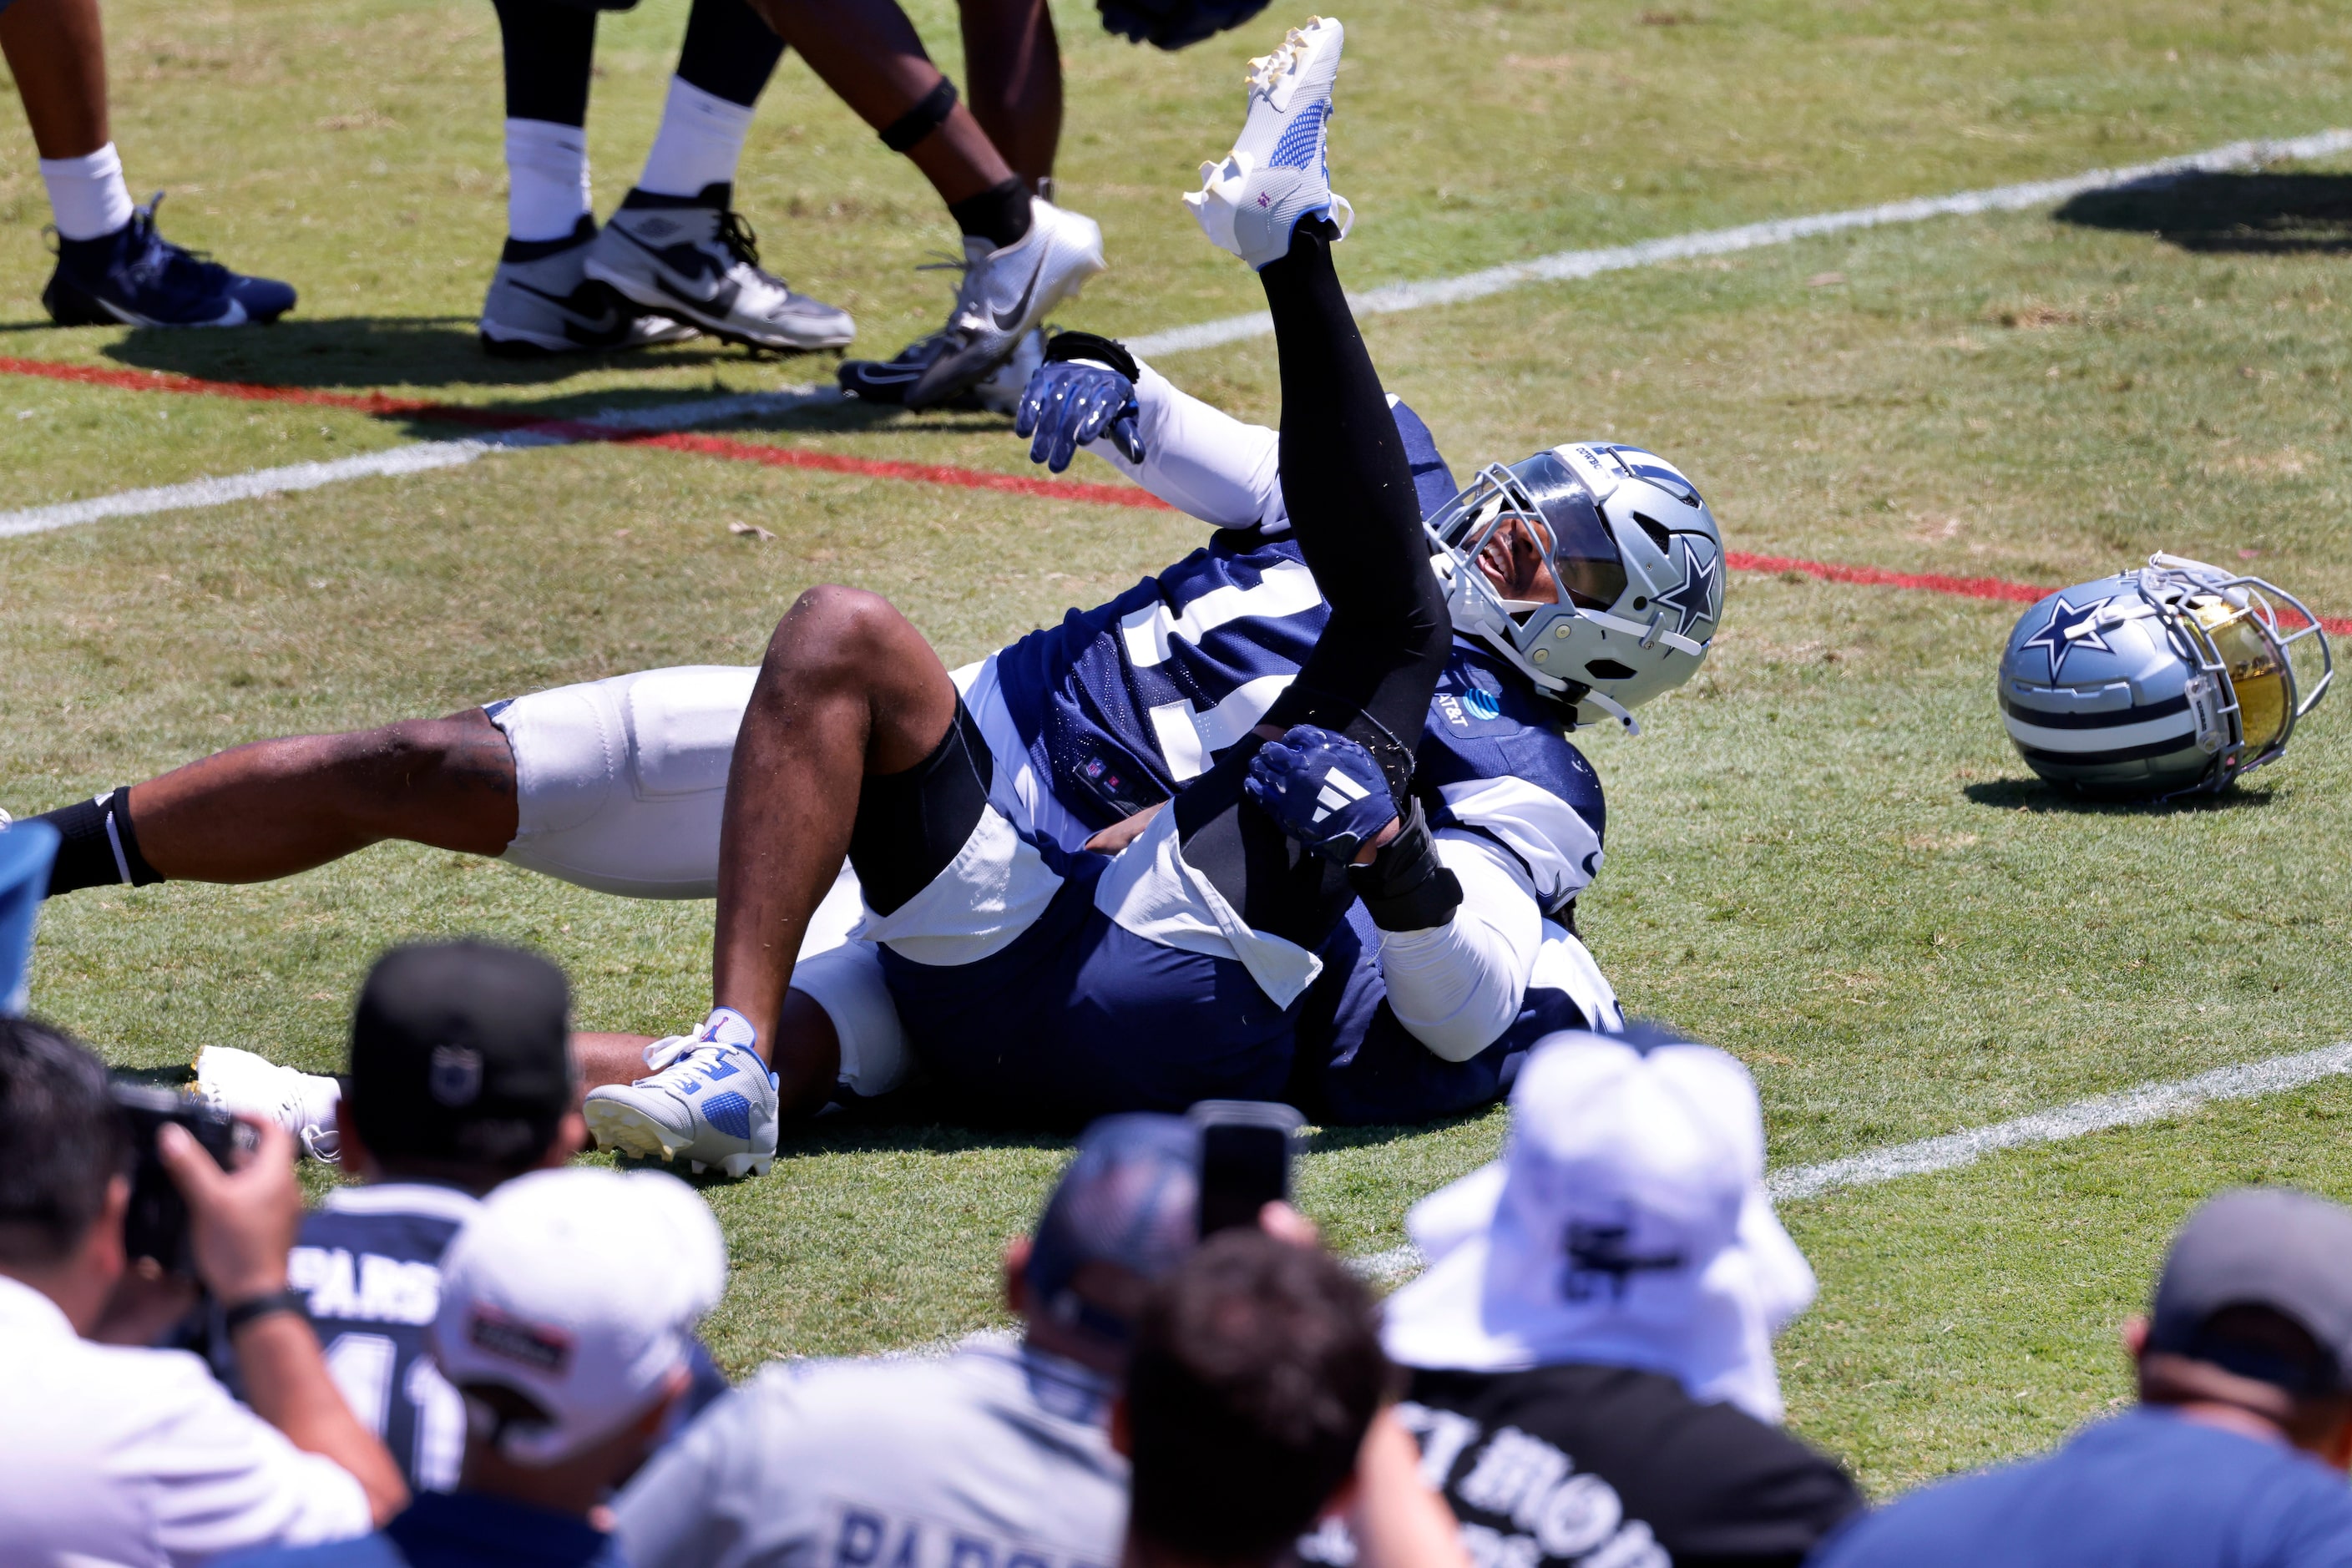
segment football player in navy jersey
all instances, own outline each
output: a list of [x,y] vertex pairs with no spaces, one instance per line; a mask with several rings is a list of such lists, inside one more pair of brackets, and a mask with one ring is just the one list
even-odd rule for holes
[[[1432,841],[1431,859],[1464,889],[1459,910],[1420,929],[1383,929],[1362,902],[1339,925],[1318,910],[1320,946],[1287,954],[1286,1005],[1254,984],[1232,1005],[1279,1014],[1244,1071],[1215,1066],[1182,1088],[1125,1069],[1008,1076],[973,1063],[984,1096],[1033,1114],[1068,1114],[1236,1090],[1231,1079],[1290,1095],[1328,1121],[1412,1121],[1492,1101],[1527,1043],[1555,1027],[1612,1024],[1615,1000],[1572,933],[1572,900],[1600,866],[1603,818],[1598,781],[1561,729],[1613,716],[1688,677],[1720,616],[1720,563],[1713,521],[1686,479],[1648,453],[1604,444],[1561,447],[1508,468],[1490,468],[1459,495],[1419,419],[1388,398],[1385,499],[1413,497],[1415,560],[1434,566],[1453,629],[1416,726],[1410,758],[1394,733],[1376,737]],[[770,685],[816,689],[828,672],[780,668],[779,650],[828,642],[851,672],[929,666],[929,691],[869,694],[867,728],[955,721],[956,735],[866,762],[916,763],[977,730],[1006,827],[1045,860],[1126,846],[1157,804],[1249,747],[1333,614],[1290,499],[1347,493],[1348,443],[1366,437],[1327,419],[1277,435],[1209,410],[1102,340],[1066,336],[1025,397],[1020,427],[1056,468],[1088,444],[1166,500],[1219,527],[1207,547],[1118,598],[952,676],[878,600],[823,589],[794,608],[771,653]],[[89,866],[54,889],[173,875],[238,881],[291,873],[389,836],[495,855],[596,888],[646,896],[709,896],[718,877],[716,819],[753,671],[652,671],[491,705],[440,722],[257,744],[57,814]],[[814,1109],[838,1080],[863,1093],[887,1088],[904,1070],[896,1009],[870,943],[832,948],[849,924],[821,910],[800,925],[802,960],[757,1040],[789,1058],[793,1089],[750,1068],[735,1040],[674,1037],[648,1055],[685,1072],[633,1087],[678,1116],[663,1148],[753,1164],[771,1148],[776,1112]],[[895,909],[860,933],[940,957],[976,951],[968,907],[941,931],[915,931]],[[1301,124],[1303,35],[1260,68],[1275,124]],[[583,1038],[588,1081],[633,1076],[636,1040]],[[1098,986],[1084,996],[1097,1056],[1114,1056],[1125,999]],[[708,1097],[741,1132],[685,1113],[711,1079],[692,1059],[735,1063],[743,1079]],[[875,796],[877,823],[913,778],[890,783],[848,769],[830,787]],[[854,886],[827,901],[855,913]],[[901,965],[901,992],[928,978]]]

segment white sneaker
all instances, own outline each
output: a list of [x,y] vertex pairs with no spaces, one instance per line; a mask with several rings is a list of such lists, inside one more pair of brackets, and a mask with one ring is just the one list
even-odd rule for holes
[[1352,207],[1330,190],[1326,148],[1334,86],[1344,42],[1344,28],[1337,19],[1315,17],[1303,28],[1292,30],[1273,53],[1252,61],[1247,79],[1247,119],[1241,135],[1223,163],[1202,164],[1202,189],[1183,197],[1210,240],[1259,269],[1287,254],[1292,232],[1300,221],[1317,216],[1335,220],[1343,238],[1352,221]]
[[690,1035],[667,1037],[647,1047],[644,1055],[653,1075],[630,1084],[602,1086],[587,1093],[583,1114],[597,1145],[643,1158],[669,1161],[684,1154],[697,1174],[715,1164],[729,1177],[767,1173],[777,1148],[779,1100],[776,1078],[751,1048],[755,1036],[747,1019],[730,1008],[717,1008]]
[[340,1137],[337,1116],[341,1087],[335,1077],[310,1074],[269,1061],[256,1053],[234,1047],[206,1047],[197,1056],[190,1095],[219,1113],[271,1121],[293,1134],[303,1152],[325,1163],[340,1162]]
[[845,346],[854,339],[855,322],[845,310],[792,290],[782,280],[761,269],[755,234],[731,206],[731,184],[713,184],[693,197],[671,197],[633,189],[598,236],[584,262],[585,273],[642,308],[745,346],[773,351],[804,351]]
[[584,274],[583,264],[597,232],[592,219],[583,216],[572,237],[541,243],[508,239],[486,296],[478,328],[484,351],[497,357],[533,357],[548,354],[618,351],[687,341],[700,335],[696,329],[643,312]]
[[943,333],[947,345],[907,390],[902,401],[911,410],[942,405],[973,388],[1009,358],[1055,306],[1076,295],[1088,279],[1106,270],[1100,227],[1091,219],[1037,197],[1032,202],[1032,227],[1017,243],[992,250],[984,239],[966,236],[963,280]]

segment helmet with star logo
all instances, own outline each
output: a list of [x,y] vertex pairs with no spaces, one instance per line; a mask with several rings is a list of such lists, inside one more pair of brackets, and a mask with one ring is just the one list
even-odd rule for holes
[[2000,662],[1999,700],[2007,731],[2029,766],[2043,778],[2100,796],[2147,799],[2223,790],[2237,777],[2280,756],[2297,723],[2323,697],[2332,678],[2332,653],[2318,620],[2294,597],[2264,580],[2160,552],[2144,568],[2072,586],[2038,602],[2019,619]]
[[1702,663],[1721,616],[1725,569],[1717,524],[1696,489],[1678,468],[1646,450],[1607,441],[1559,445],[1511,466],[1490,465],[1427,522],[1454,628],[1489,646],[1570,712],[1570,729],[1612,719],[1638,732],[1629,710],[1687,681]]

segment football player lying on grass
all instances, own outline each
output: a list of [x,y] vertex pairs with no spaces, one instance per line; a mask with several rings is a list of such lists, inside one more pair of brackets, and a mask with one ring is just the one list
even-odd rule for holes
[[[1410,451],[1437,497],[1452,484],[1409,410],[1390,411],[1339,294],[1325,237],[1262,229],[1234,246],[1265,264],[1286,372],[1324,390],[1286,399],[1281,437],[1209,411],[1099,340],[1066,340],[1031,386],[1020,426],[1056,467],[1098,432],[1139,482],[1222,530],[1169,572],[953,675],[887,604],[845,589],[813,590],[782,622],[760,670],[656,670],[362,734],[260,742],[50,816],[77,841],[56,889],[163,876],[242,881],[293,873],[388,837],[492,855],[616,893],[721,897],[718,1008],[693,1035],[656,1043],[641,1082],[635,1040],[583,1039],[592,1117],[609,1142],[741,1167],[765,1163],[778,1117],[819,1109],[838,1081],[875,1093],[905,1069],[893,1014],[904,1016],[914,1058],[974,1107],[1058,1119],[1226,1095],[1290,1096],[1327,1121],[1416,1121],[1490,1102],[1529,1041],[1555,1028],[1613,1019],[1614,999],[1570,929],[1570,906],[1601,858],[1599,781],[1560,731],[1671,689],[1696,668],[1721,607],[1715,524],[1681,475],[1633,448],[1570,446],[1483,475],[1423,527]],[[1318,145],[1301,167],[1266,165],[1261,150],[1327,98],[1339,30],[1332,23],[1299,35],[1258,71],[1250,131],[1220,178],[1297,217],[1328,208]],[[819,908],[846,853],[865,888],[867,940],[791,963],[845,926]],[[1233,235],[1232,192],[1212,185],[1205,206]]]

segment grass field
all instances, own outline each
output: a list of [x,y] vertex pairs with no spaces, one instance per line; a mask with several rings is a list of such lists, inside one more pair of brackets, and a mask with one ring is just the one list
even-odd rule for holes
[[[1760,1082],[1776,1165],[1970,1127],[2114,1089],[2352,1038],[2339,946],[2352,925],[2352,722],[2323,707],[2284,763],[2218,804],[2086,810],[2032,782],[2000,730],[1991,670],[2016,605],[1744,574],[1707,669],[1627,738],[1590,742],[1612,803],[1609,861],[1580,921],[1628,1005],[1737,1051]],[[2352,611],[2347,502],[2352,172],[2306,165],[2002,216],[1942,219],[1381,318],[1367,331],[1387,379],[1432,422],[1457,469],[1577,436],[1634,439],[1677,458],[1712,499],[1733,550],[2059,585],[2168,549],[2270,573],[2328,616]],[[828,579],[887,591],[957,662],[1174,559],[1199,530],[1169,515],[594,445],[0,542],[0,805],[37,811],[244,738],[383,721],[656,663],[748,661],[794,592]],[[2351,40],[2333,8],[2275,0],[2020,5],[1968,0],[1453,4],[1356,6],[1332,163],[1363,219],[1341,257],[1354,285],[1441,276],[1548,252],[2040,177],[2343,124]],[[503,225],[495,23],[471,0],[120,1],[110,6],[118,137],[138,191],[167,186],[166,232],[302,288],[301,310],[276,329],[212,337],[41,326],[43,198],[27,139],[0,139],[0,355],[566,414],[830,379],[831,360],[761,361],[708,348],[521,371],[477,354],[470,327]],[[2235,1181],[2283,1179],[2352,1198],[2352,1084],[2337,1081],[1785,1208],[1823,1291],[1781,1347],[1792,1422],[1880,1489],[2044,1444],[2126,1391],[2113,1328],[2139,1303],[2166,1232],[2203,1194]],[[709,906],[625,904],[461,857],[389,847],[283,885],[77,895],[45,918],[34,1004],[132,1065],[171,1064],[215,1041],[328,1069],[358,975],[389,939],[482,931],[541,945],[572,969],[583,1023],[666,1032],[703,1010]],[[763,1180],[711,1189],[737,1267],[713,1341],[739,1373],[768,1355],[902,1346],[992,1322],[995,1246],[1025,1223],[1063,1152],[1055,1142],[888,1126],[811,1135]],[[1277,18],[1172,58],[1127,47],[1067,3],[1066,201],[1103,220],[1113,263],[1065,323],[1134,334],[1256,308],[1247,274],[1198,240],[1174,194],[1231,133],[1240,63]],[[940,317],[943,285],[912,267],[953,236],[913,174],[788,59],[755,127],[739,195],[781,271],[858,315],[861,350],[887,353]],[[422,418],[133,392],[0,375],[0,510],[365,451],[453,432]],[[1410,1200],[1493,1154],[1497,1112],[1436,1128],[1324,1133],[1306,1166],[1304,1203],[1349,1252],[1393,1246]],[[1024,453],[992,417],[905,418],[827,406],[722,429],[751,443],[1022,472]],[[684,20],[681,0],[606,18],[591,134],[607,207],[642,157]],[[1276,414],[1271,346],[1259,341],[1166,359],[1177,381],[1251,417]],[[951,10],[909,7],[945,47]]]

